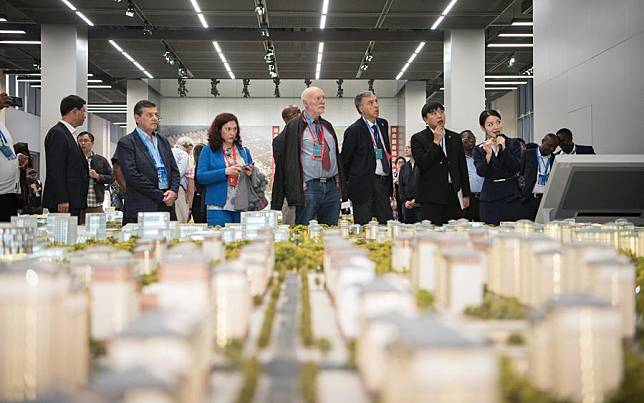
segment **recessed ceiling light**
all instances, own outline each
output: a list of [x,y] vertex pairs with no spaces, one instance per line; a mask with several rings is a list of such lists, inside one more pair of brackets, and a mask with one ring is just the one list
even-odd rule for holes
[[0,40],[0,44],[12,44],[31,45],[40,45],[41,43],[41,41],[36,41],[18,40]]
[[535,35],[531,33],[502,33],[497,36],[502,37],[519,37],[517,38],[526,37],[532,37]]
[[533,26],[533,22],[531,21],[513,21],[511,25],[514,26]]
[[0,30],[0,34],[19,34],[21,35],[26,34],[26,31],[22,30]]
[[488,91],[492,91],[509,90],[515,90],[518,88],[516,87],[485,87],[485,90]]
[[527,84],[527,81],[490,81],[492,82],[485,81],[484,85],[522,85]]

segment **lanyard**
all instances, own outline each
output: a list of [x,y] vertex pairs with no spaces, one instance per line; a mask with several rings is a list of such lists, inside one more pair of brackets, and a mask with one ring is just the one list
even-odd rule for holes
[[[391,155],[386,149],[384,139],[380,130],[376,123],[375,125],[381,143],[383,146],[383,150],[387,159],[387,160],[391,160]],[[373,145],[374,149],[378,148],[375,140],[376,136],[372,126],[369,121],[363,118],[363,119],[367,125],[368,128],[371,135],[370,137]]]
[[164,164],[161,158],[159,150],[154,146],[152,139],[148,138],[147,134],[142,134],[137,128],[137,132],[145,145],[150,155],[154,161],[156,167],[164,167]]
[[233,145],[231,148],[232,159],[230,161],[227,153],[223,150],[222,149],[223,152],[227,167],[233,166],[237,164],[237,160],[236,147]]
[[538,169],[538,174],[541,174],[542,170],[542,161],[543,163],[543,175],[548,175],[550,167],[549,159],[549,157],[547,162],[543,162],[543,159],[538,148],[536,150],[537,155]]
[[577,144],[573,145],[573,149],[572,149],[570,154],[576,154],[576,145]]
[[312,129],[311,126],[308,121],[307,117],[303,116],[302,117],[306,123],[314,144],[315,145],[319,142],[322,148],[320,149],[324,149],[325,141],[325,136],[324,125],[319,122],[315,124],[316,128],[316,129],[315,133],[317,133],[317,130],[318,124],[321,128],[321,137],[317,137]]
[[8,140],[2,131],[1,129],[0,131],[0,137],[2,141],[3,144],[5,145],[9,145],[9,141]]

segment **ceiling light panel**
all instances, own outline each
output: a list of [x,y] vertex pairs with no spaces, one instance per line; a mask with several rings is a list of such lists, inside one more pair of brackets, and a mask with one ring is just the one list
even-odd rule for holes
[[231,69],[229,64],[220,46],[217,41],[213,41],[212,43],[214,48],[223,64],[226,70],[229,75],[230,79],[235,79],[235,76]]
[[70,1],[66,0],[60,0],[72,11],[82,20],[89,26],[94,26],[94,23],[86,16],[71,3]]
[[441,23],[447,15],[455,5],[458,0],[451,0],[445,8],[441,14],[436,20],[431,27],[431,30],[436,30]]
[[[151,79],[154,78],[150,73],[133,58],[126,52],[123,49],[123,48],[114,41],[112,40],[107,41],[120,53],[131,62],[149,78]],[[102,86],[90,86],[87,88],[107,88],[103,86]],[[111,86],[107,86],[110,88],[111,88]]]

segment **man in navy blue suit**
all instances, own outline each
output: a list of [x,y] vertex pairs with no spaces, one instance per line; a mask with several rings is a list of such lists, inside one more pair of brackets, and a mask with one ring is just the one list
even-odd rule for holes
[[355,107],[361,116],[350,126],[345,130],[341,156],[342,165],[348,190],[348,196],[352,203],[355,224],[367,224],[374,216],[381,225],[394,218],[390,202],[393,192],[393,183],[391,173],[391,150],[388,134],[388,123],[385,119],[379,118],[379,109],[378,100],[375,94],[369,91],[365,91],[357,94],[354,100]]
[[565,154],[596,154],[592,146],[583,145],[575,144],[573,141],[573,135],[570,129],[566,128],[562,128],[557,131],[556,135],[559,141],[559,146],[561,150],[558,154],[562,153]]
[[170,212],[171,220],[176,220],[174,205],[177,197],[180,180],[179,171],[168,141],[157,133],[158,125],[158,114],[156,105],[150,101],[142,100],[137,103],[134,108],[134,116],[137,126],[135,130],[118,141],[116,156],[122,171],[126,184],[125,202],[123,224],[137,222],[139,212]]

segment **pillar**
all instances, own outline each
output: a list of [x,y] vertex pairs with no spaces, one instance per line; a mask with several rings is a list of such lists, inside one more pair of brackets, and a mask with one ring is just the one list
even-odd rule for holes
[[[42,84],[41,101],[41,146],[49,129],[61,119],[60,110],[60,100],[69,95],[77,95],[88,101],[87,77],[88,71],[88,49],[87,30],[85,26],[42,24],[41,29],[41,63],[42,68],[41,75]],[[44,183],[46,172],[44,146],[40,155],[40,171],[41,179]],[[86,128],[86,124],[80,129]]]
[[484,30],[452,30],[445,32],[444,43],[444,96],[446,112],[446,127],[457,132],[467,129],[471,130],[477,137],[477,141],[482,141],[484,138],[478,122],[478,117],[485,108],[485,35]]
[[[424,130],[425,124],[421,116],[421,111],[426,101],[426,85],[424,81],[407,81],[402,89],[399,93],[399,121],[401,126],[399,135],[404,136],[405,141],[405,145],[409,145],[411,137],[418,132]],[[402,150],[400,150],[402,155]]]

